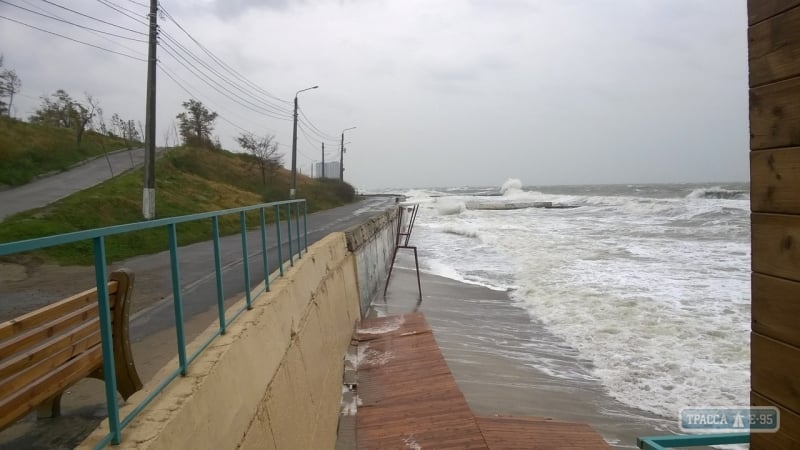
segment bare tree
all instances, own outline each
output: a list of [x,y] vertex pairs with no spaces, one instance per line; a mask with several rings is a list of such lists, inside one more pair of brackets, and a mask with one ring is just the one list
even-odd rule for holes
[[[0,96],[9,98],[8,102],[5,106],[8,115],[11,116],[14,95],[20,92],[21,86],[21,80],[14,70],[9,70],[7,69],[0,72]],[[0,61],[0,66],[2,65],[2,61]]]
[[84,105],[77,102],[73,102],[73,112],[75,116],[75,126],[77,142],[77,145],[80,146],[85,130],[91,125],[96,113],[99,109],[99,101],[90,94],[89,93],[85,93],[87,105]]
[[280,166],[283,155],[278,153],[278,145],[274,135],[266,135],[263,137],[258,137],[251,133],[243,133],[236,139],[240,146],[253,156],[260,170],[262,178],[262,184],[266,184],[268,174],[271,179],[275,169]]

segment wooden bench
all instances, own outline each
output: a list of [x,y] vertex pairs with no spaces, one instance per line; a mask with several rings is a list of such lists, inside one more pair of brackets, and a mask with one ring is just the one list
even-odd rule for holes
[[[85,377],[103,379],[103,364],[96,287],[1,324],[0,329],[0,431],[37,408],[39,418],[60,416],[60,399],[65,390]],[[121,269],[112,273],[108,284],[117,388],[124,400],[141,388],[142,384],[134,365],[129,341],[128,322],[134,278],[132,271]]]

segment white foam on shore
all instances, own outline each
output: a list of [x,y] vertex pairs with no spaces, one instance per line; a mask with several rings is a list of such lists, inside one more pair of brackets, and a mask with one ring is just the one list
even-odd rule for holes
[[414,450],[422,450],[422,446],[417,442],[413,435],[410,435],[402,439],[407,449],[408,448]]
[[387,352],[371,349],[369,342],[360,342],[356,352],[348,352],[345,356],[345,364],[355,369],[370,366],[375,367],[384,365],[390,361],[394,356],[394,352]]
[[385,321],[381,326],[359,329],[357,331],[358,334],[385,334],[394,331],[398,329],[402,326],[405,321],[404,316],[397,316]]
[[357,394],[354,394],[352,398],[349,402],[343,403],[341,406],[341,415],[346,416],[353,416],[357,414],[358,406],[362,406],[362,402],[360,398]]

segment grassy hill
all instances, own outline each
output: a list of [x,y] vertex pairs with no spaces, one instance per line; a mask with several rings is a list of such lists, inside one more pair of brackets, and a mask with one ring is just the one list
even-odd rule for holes
[[[178,148],[170,151],[156,162],[156,213],[159,218],[237,207],[260,203],[288,199],[289,173],[281,167],[265,186],[252,156],[225,151],[200,148]],[[126,223],[141,221],[141,195],[143,172],[139,169],[124,174],[92,188],[77,193],[48,206],[9,217],[0,225],[0,242],[5,242]],[[310,212],[342,205],[354,200],[354,190],[349,185],[332,180],[316,180],[298,175],[297,184],[297,198],[307,198]],[[136,255],[153,253],[166,249],[166,230],[152,229],[110,238],[105,242],[109,260],[114,261]],[[65,245],[37,252],[35,257],[62,264],[91,264],[91,242]],[[211,239],[209,220],[178,225],[180,245]],[[228,216],[220,220],[222,232],[227,234],[238,232],[239,224],[238,217]],[[249,226],[257,226],[257,213],[248,216]]]
[[88,131],[84,134],[81,145],[77,146],[75,130],[32,124],[0,115],[0,185],[18,186],[27,183],[37,176],[54,171],[62,171],[83,160],[129,146],[125,140]]

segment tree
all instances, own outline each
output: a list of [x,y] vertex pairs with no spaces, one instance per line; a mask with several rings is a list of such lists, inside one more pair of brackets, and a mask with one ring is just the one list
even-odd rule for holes
[[186,111],[179,114],[175,117],[179,120],[179,128],[185,144],[190,145],[197,145],[205,147],[213,147],[211,135],[214,126],[214,122],[218,115],[216,112],[210,112],[201,102],[191,99],[189,101],[182,104]]
[[73,102],[73,110],[76,117],[75,126],[77,136],[77,145],[80,146],[82,139],[82,137],[87,127],[90,126],[97,112],[101,111],[99,107],[99,101],[89,94],[85,92],[88,107],[76,102]]
[[[4,114],[10,111],[7,104],[1,99],[5,96],[4,85],[2,84],[2,80],[0,80],[0,114]],[[0,55],[0,69],[2,68],[3,64],[3,55]],[[0,74],[2,74],[2,71],[0,71]]]
[[63,128],[73,128],[76,133],[77,144],[80,145],[82,140],[83,135],[88,126],[90,126],[99,106],[99,102],[91,95],[86,92],[87,105],[74,101],[66,91],[59,89],[49,97],[42,97],[42,102],[41,106],[29,119],[31,123],[41,124]]
[[20,92],[21,86],[21,80],[14,70],[4,70],[0,76],[0,91],[3,97],[8,97],[9,100],[6,106],[7,114],[11,117],[11,107],[12,109],[14,95]]
[[70,95],[66,91],[59,89],[49,97],[41,97],[42,102],[40,106],[29,119],[31,123],[46,125],[62,128],[71,128],[74,118],[73,109],[73,101]]
[[251,133],[242,133],[237,139],[239,145],[254,157],[259,167],[262,178],[262,184],[266,184],[267,174],[271,179],[276,168],[282,164],[282,154],[278,154],[278,145],[274,135],[266,135],[263,137],[258,137]]
[[[11,110],[13,103],[13,99],[14,95],[20,92],[21,85],[21,81],[20,79],[14,70],[4,69],[0,71],[0,99],[8,96],[9,100],[7,104],[4,100],[0,100],[0,114],[4,113],[11,116]],[[3,65],[3,56],[0,54],[0,70]]]
[[122,119],[117,113],[114,113],[111,118],[111,123],[109,133],[114,136],[121,137],[126,140],[129,148],[133,142],[137,142],[141,140],[141,136],[137,130],[135,121]]

